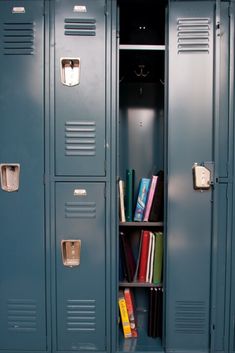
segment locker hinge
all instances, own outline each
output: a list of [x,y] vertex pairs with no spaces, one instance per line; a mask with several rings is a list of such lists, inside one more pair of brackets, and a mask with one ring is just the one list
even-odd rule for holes
[[104,171],[106,175],[106,168],[107,170],[106,163],[106,159],[104,162]]
[[220,36],[220,30],[221,26],[220,25],[220,21],[217,21],[216,26],[216,30],[217,36]]
[[104,7],[104,15],[107,16],[108,16],[109,12],[108,14],[107,1]]
[[106,185],[104,188],[104,197],[106,200]]

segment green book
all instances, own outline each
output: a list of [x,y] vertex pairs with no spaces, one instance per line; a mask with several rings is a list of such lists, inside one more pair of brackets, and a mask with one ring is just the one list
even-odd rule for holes
[[135,171],[132,169],[127,169],[126,172],[126,220],[127,222],[131,222],[133,219],[133,211],[134,193],[134,179]]
[[156,284],[160,284],[162,280],[162,275],[163,257],[163,233],[161,232],[156,232],[155,235],[155,251],[154,256],[153,275],[153,283]]

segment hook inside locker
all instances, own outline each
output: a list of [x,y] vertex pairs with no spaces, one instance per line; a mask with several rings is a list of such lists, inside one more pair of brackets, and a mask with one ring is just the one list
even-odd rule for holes
[[61,83],[64,85],[71,87],[79,84],[80,82],[80,58],[61,58],[60,61],[61,79]]

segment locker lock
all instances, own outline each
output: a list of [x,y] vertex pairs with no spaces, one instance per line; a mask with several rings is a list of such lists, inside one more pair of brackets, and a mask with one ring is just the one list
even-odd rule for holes
[[81,244],[81,240],[63,240],[62,239],[61,244],[62,259],[64,266],[72,267],[80,265],[80,258]]
[[198,165],[198,163],[194,163],[193,168],[192,166],[193,178],[193,185],[195,190],[209,190],[211,186],[211,172],[208,168],[203,165]]

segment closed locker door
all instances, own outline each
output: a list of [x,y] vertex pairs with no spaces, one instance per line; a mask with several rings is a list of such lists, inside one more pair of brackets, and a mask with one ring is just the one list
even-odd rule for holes
[[214,12],[215,8],[213,2],[188,2],[170,2],[169,13],[168,108],[168,169],[167,230],[167,280],[166,303],[166,345],[169,350],[173,349],[177,351],[208,351],[210,343],[210,304],[212,216],[212,192],[211,187],[207,189],[194,189],[192,166],[196,163],[200,166],[204,164],[210,168],[210,164],[204,163],[213,161],[213,116],[214,24]]
[[106,48],[106,42],[105,33],[106,29],[105,8],[105,0],[85,0],[80,5],[75,1],[60,0],[55,2],[55,125],[55,169],[56,175],[92,175],[101,176],[105,175],[105,145],[106,113],[105,108],[106,58],[105,54]]
[[56,290],[57,296],[56,308],[57,326],[55,344],[58,351],[70,351],[105,350],[106,345],[105,340],[106,331],[105,324],[106,315],[105,298],[105,214],[104,183],[65,183],[56,183]]
[[43,1],[0,1],[0,29],[1,33],[0,56],[1,77],[0,82],[0,161],[1,167],[0,210],[0,222],[1,226],[0,237],[1,245],[0,270],[0,351],[42,351],[46,349],[45,287],[45,248],[44,221],[44,186],[43,182],[44,168],[44,129],[43,50],[44,26],[43,15],[44,11]]

